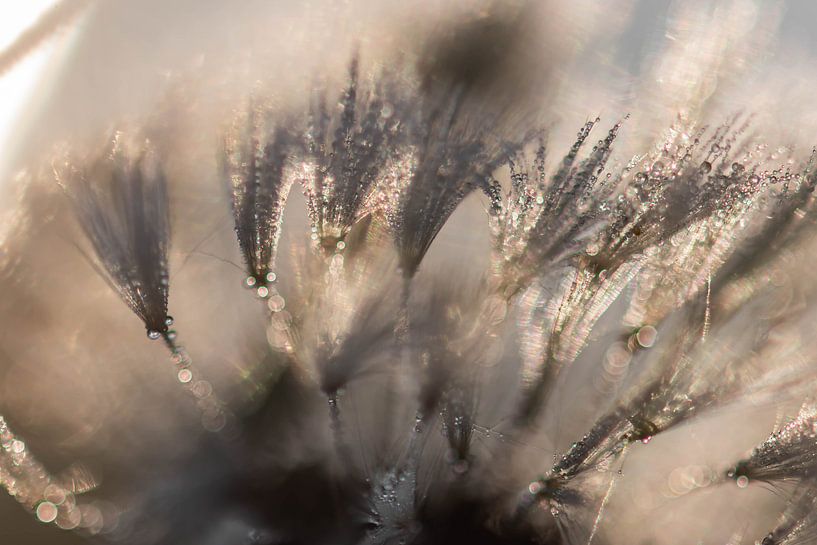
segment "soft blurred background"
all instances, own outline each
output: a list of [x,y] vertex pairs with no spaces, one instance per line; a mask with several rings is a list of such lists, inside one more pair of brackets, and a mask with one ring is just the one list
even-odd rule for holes
[[[314,78],[339,78],[353,49],[359,50],[364,63],[388,63],[413,48],[416,37],[430,35],[454,21],[504,10],[511,14],[528,9],[534,21],[518,62],[535,86],[542,125],[553,129],[552,145],[562,151],[584,121],[599,114],[609,125],[630,113],[620,144],[625,151],[652,141],[679,116],[720,122],[740,111],[755,115],[755,129],[778,141],[808,152],[817,140],[817,109],[813,108],[817,59],[817,4],[809,0],[614,0],[555,0],[544,2],[462,0],[458,2],[351,0],[340,3],[325,1],[229,0],[1,0],[0,15],[0,240],[26,233],[17,246],[12,239],[2,252],[24,256],[28,275],[24,284],[6,282],[0,306],[0,408],[48,467],[65,468],[79,455],[93,468],[105,467],[118,479],[137,479],[165,458],[184,458],[188,447],[173,437],[190,432],[189,425],[165,420],[168,413],[185,412],[184,404],[166,400],[173,378],[162,375],[166,361],[160,347],[144,345],[144,332],[65,239],[66,211],[50,202],[34,202],[31,217],[19,219],[14,208],[24,189],[21,172],[46,161],[55,143],[92,138],[115,122],[156,118],[158,123],[174,123],[184,138],[171,137],[178,172],[176,222],[185,225],[174,239],[172,313],[187,326],[187,343],[199,347],[200,363],[224,390],[242,392],[234,377],[243,373],[240,351],[259,333],[244,326],[240,318],[258,309],[240,294],[239,273],[219,261],[192,256],[190,251],[219,228],[207,251],[238,261],[221,186],[214,175],[208,145],[221,116],[242,92],[258,84],[274,88],[283,103],[296,101]],[[0,494],[0,544],[80,544],[79,537],[36,522],[5,494]],[[467,200],[454,225],[435,244],[432,260],[453,249],[478,260],[484,235],[466,228],[484,206],[475,198]],[[653,451],[666,452],[667,473],[675,466],[673,444],[657,441]],[[766,434],[769,422],[761,423],[739,442],[744,446]],[[663,500],[643,499],[643,512],[655,512]],[[692,450],[701,451],[712,432],[704,430]],[[134,443],[150,446],[150,456],[130,450]],[[742,520],[744,513],[728,512],[730,523]]]

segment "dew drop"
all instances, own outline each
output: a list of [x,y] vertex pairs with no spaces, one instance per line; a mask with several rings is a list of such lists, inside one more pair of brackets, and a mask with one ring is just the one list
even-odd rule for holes
[[706,173],[710,172],[712,168],[712,164],[708,161],[703,161],[700,166],[700,168],[701,172]]
[[174,322],[174,318],[171,316],[166,316],[164,324],[169,327],[172,326]]
[[273,312],[279,312],[285,308],[285,301],[283,297],[278,294],[275,294],[270,297],[267,304],[269,309]]
[[72,530],[78,527],[82,521],[82,515],[80,510],[70,506],[62,515],[57,517],[56,523],[59,528],[65,530]]
[[48,501],[42,501],[37,507],[36,511],[36,515],[39,520],[44,523],[50,523],[54,521],[57,517],[58,511],[57,507],[52,503]]
[[197,398],[202,399],[209,397],[213,392],[213,387],[208,381],[204,380],[199,380],[193,387],[193,393]]
[[251,288],[255,286],[257,282],[257,279],[253,276],[247,276],[244,282],[246,287]]
[[159,331],[155,330],[148,330],[147,333],[147,337],[152,340],[156,340],[160,338],[161,337],[161,333]]
[[277,280],[277,276],[275,272],[268,272],[265,277],[267,282],[272,283],[273,283]]
[[636,335],[636,339],[639,345],[644,348],[649,348],[653,346],[656,342],[658,333],[655,327],[647,325],[640,328]]
[[193,374],[190,369],[184,368],[179,371],[177,376],[180,383],[185,384],[189,383],[193,379]]
[[736,483],[739,488],[743,489],[747,487],[748,487],[749,482],[749,478],[747,476],[743,475],[736,479]]
[[269,293],[269,289],[265,286],[259,286],[256,291],[258,297],[263,299],[264,298],[268,297]]

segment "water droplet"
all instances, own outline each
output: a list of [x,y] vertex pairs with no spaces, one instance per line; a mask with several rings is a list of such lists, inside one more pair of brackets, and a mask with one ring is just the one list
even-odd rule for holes
[[156,340],[160,338],[162,334],[158,331],[154,330],[148,330],[147,333],[147,337],[152,340]]
[[264,299],[262,298],[266,298],[269,294],[269,289],[265,286],[259,286],[256,291],[258,297]]
[[701,172],[705,173],[709,173],[712,169],[712,164],[708,161],[703,161],[700,166],[700,168]]
[[179,371],[177,376],[180,383],[185,384],[189,383],[193,379],[193,374],[190,369],[184,368]]
[[644,348],[649,348],[653,346],[656,342],[658,333],[655,327],[647,325],[640,328],[636,335],[636,339],[639,345]]
[[346,245],[346,243],[342,240],[341,240],[337,242],[336,247],[337,249],[341,251],[345,249]]
[[58,511],[57,507],[52,503],[48,501],[42,501],[37,507],[36,511],[36,515],[39,520],[44,523],[50,523],[54,521],[57,517]]
[[213,432],[213,433],[221,431],[225,427],[226,423],[226,416],[220,411],[216,413],[211,415],[203,415],[201,420],[202,424],[206,431]]
[[279,312],[285,308],[285,301],[283,297],[278,294],[275,294],[269,298],[268,303],[268,308],[273,312]]
[[739,488],[743,489],[747,487],[748,487],[749,482],[749,478],[747,476],[743,475],[736,479],[736,483]]
[[257,279],[253,276],[247,276],[244,282],[246,287],[251,288],[255,286],[257,282]]
[[70,507],[61,514],[61,515],[56,518],[56,523],[59,528],[65,530],[71,530],[77,528],[82,521],[82,514],[80,510],[74,507]]
[[204,380],[198,380],[193,387],[192,391],[195,396],[201,399],[205,398],[211,395],[213,391],[213,387],[208,381]]
[[174,321],[173,317],[171,316],[166,316],[164,324],[169,327],[173,325]]
[[62,504],[66,499],[66,491],[61,487],[55,484],[49,484],[46,488],[43,494],[44,498],[48,501],[56,505]]
[[266,280],[268,283],[272,283],[276,282],[277,278],[277,276],[275,272],[268,272],[266,275]]

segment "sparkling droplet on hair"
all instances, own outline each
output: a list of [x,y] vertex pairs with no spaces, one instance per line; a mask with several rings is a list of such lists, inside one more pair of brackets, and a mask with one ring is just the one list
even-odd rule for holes
[[159,331],[155,330],[148,330],[147,333],[147,337],[152,340],[156,340],[160,338],[161,337],[161,333]]
[[171,316],[167,316],[165,319],[165,325],[169,327],[173,325],[174,321],[174,318]]
[[251,288],[255,286],[257,282],[257,279],[253,276],[247,276],[244,282],[246,287]]
[[48,501],[43,501],[37,506],[36,513],[38,520],[44,523],[51,523],[57,518],[58,512],[57,506]]
[[266,281],[270,283],[272,283],[276,282],[277,278],[277,276],[275,272],[270,272],[266,274]]
[[265,286],[259,286],[256,292],[259,298],[264,298],[268,297],[269,293],[269,289]]

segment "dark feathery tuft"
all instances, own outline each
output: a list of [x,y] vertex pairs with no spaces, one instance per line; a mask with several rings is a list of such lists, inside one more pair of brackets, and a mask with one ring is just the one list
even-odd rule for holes
[[248,272],[247,286],[261,288],[274,281],[274,266],[280,232],[284,206],[292,184],[291,174],[287,172],[288,160],[295,142],[291,127],[285,123],[276,123],[271,112],[254,102],[243,115],[236,119],[234,126],[225,139],[223,159],[223,169],[231,190],[235,229]]
[[63,165],[56,165],[58,179],[75,205],[80,224],[93,248],[98,270],[136,315],[143,321],[150,337],[157,337],[168,330],[168,317],[167,312],[169,279],[167,261],[170,226],[166,180],[149,142],[145,142],[135,149],[127,146],[118,132],[103,151],[89,162],[79,163],[69,160]]

